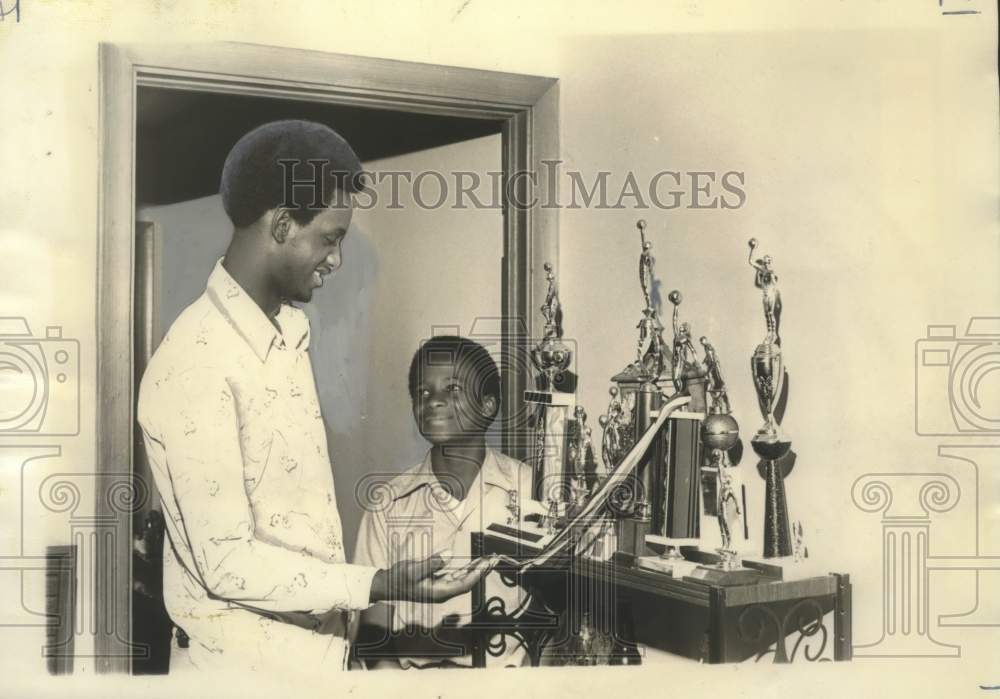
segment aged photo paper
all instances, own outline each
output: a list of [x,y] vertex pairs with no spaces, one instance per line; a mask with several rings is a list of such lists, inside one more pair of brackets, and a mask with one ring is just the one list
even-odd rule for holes
[[0,696],[665,696],[987,696],[1000,691],[1000,130],[997,4],[983,0],[815,0],[624,2],[134,0],[0,0],[0,634]]

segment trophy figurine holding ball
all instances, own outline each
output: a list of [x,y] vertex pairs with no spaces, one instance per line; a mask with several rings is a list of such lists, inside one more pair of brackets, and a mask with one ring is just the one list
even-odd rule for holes
[[787,374],[782,358],[780,334],[781,298],[777,285],[778,278],[771,266],[772,260],[768,255],[754,261],[753,256],[758,243],[756,239],[749,239],[749,265],[755,269],[755,286],[762,291],[766,330],[766,337],[756,348],[751,359],[751,371],[760,409],[765,421],[751,441],[754,450],[761,459],[758,469],[766,480],[764,547],[764,558],[788,556],[792,554],[792,548],[784,484],[784,479],[790,471],[794,460],[790,458],[791,441],[782,431],[779,423],[784,409]]
[[745,507],[741,508],[741,498],[737,496],[737,485],[732,474],[735,468],[734,460],[738,463],[741,452],[738,423],[730,413],[730,405],[717,354],[706,336],[699,339],[705,350],[704,371],[708,378],[709,413],[702,422],[700,440],[710,455],[708,464],[702,467],[703,478],[706,483],[706,510],[716,516],[720,531],[721,546],[716,549],[720,562],[711,566],[699,566],[689,575],[691,579],[715,585],[741,585],[756,582],[761,574],[756,570],[744,568],[741,564],[738,552],[733,545],[733,526],[744,517],[743,531],[746,536]]
[[679,321],[679,309],[683,298],[680,291],[674,289],[668,296],[669,301],[674,305],[673,324],[674,333],[672,363],[672,378],[677,394],[692,396],[688,409],[693,412],[706,412],[706,372],[698,358],[691,339],[691,331],[689,323]]

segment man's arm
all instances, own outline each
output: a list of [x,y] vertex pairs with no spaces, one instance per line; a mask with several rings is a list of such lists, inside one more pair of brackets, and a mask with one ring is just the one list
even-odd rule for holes
[[[358,565],[368,566],[384,570],[389,568],[391,564],[385,529],[385,518],[381,512],[365,511],[359,527],[353,562]],[[372,625],[389,630],[393,630],[394,606],[383,601],[372,599],[373,605],[362,613],[362,624]],[[383,586],[387,582],[383,580],[373,581],[373,586]]]
[[274,611],[288,611],[339,608],[362,609],[368,607],[376,571],[374,567],[328,563],[311,555],[261,541],[255,537],[253,515],[244,484],[244,471],[237,412],[232,391],[224,379],[194,370],[173,377],[180,390],[169,401],[171,412],[160,417],[159,429],[147,430],[148,400],[165,400],[161,393],[145,391],[141,394],[139,411],[152,461],[160,460],[160,473],[168,478],[174,498],[175,526],[179,534],[178,546],[182,562],[211,595]]

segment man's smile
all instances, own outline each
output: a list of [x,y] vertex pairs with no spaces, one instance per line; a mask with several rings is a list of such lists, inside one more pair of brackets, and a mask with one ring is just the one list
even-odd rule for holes
[[320,266],[315,269],[312,274],[312,280],[315,287],[322,287],[324,283],[324,279],[333,272],[333,269],[327,266]]

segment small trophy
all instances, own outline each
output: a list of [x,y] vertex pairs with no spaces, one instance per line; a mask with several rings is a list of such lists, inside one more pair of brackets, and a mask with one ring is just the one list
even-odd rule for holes
[[727,388],[721,372],[721,364],[715,349],[704,335],[699,339],[705,353],[705,375],[707,379],[707,390],[710,400],[709,413],[714,414],[731,414],[731,407],[728,397]]
[[705,350],[705,373],[708,379],[709,411],[701,426],[701,439],[704,447],[710,454],[709,463],[702,469],[706,492],[711,494],[711,500],[706,498],[706,510],[715,515],[720,528],[721,546],[716,550],[719,555],[719,562],[712,566],[699,566],[689,577],[714,585],[738,585],[756,582],[760,574],[756,571],[742,567],[738,552],[733,545],[733,525],[746,516],[745,507],[741,507],[732,475],[734,465],[728,456],[739,442],[739,425],[730,413],[730,405],[718,357],[714,348],[706,337],[699,339]]
[[804,542],[804,535],[801,521],[796,521],[793,526],[794,538],[794,561],[799,562],[809,557],[808,548]]
[[738,499],[735,494],[732,477],[729,472],[731,467],[723,450],[715,447],[712,451],[712,465],[716,473],[717,480],[716,497],[716,515],[720,527],[721,539],[721,546],[717,551],[720,556],[719,569],[726,572],[734,571],[739,569],[738,553],[732,546],[732,525],[742,514]]
[[793,555],[784,485],[784,479],[791,470],[792,460],[787,458],[791,448],[791,441],[782,431],[775,413],[786,386],[787,375],[782,358],[780,333],[781,298],[777,283],[777,275],[771,267],[772,260],[768,255],[754,261],[753,255],[758,243],[756,239],[750,239],[748,263],[755,269],[755,286],[762,291],[766,331],[765,339],[756,347],[751,359],[751,371],[760,409],[765,421],[751,441],[754,450],[761,458],[759,468],[766,482],[765,528],[764,533],[764,557],[769,558]]
[[674,336],[672,362],[672,378],[675,389],[680,394],[690,395],[692,399],[687,409],[693,412],[706,412],[706,372],[698,358],[691,339],[690,324],[679,321],[679,310],[683,297],[680,291],[674,289],[667,297],[674,306],[673,317]]
[[521,511],[518,490],[512,489],[507,491],[507,500],[506,507],[508,511],[508,515],[507,524],[517,527],[520,523],[521,517]]
[[542,341],[531,352],[532,362],[541,373],[540,389],[550,391],[556,390],[572,360],[572,351],[563,342],[562,313],[555,276],[551,263],[544,263],[548,287],[546,298],[540,309],[545,322]]
[[587,414],[582,405],[576,405],[573,419],[569,424],[569,433],[567,459],[567,474],[572,491],[571,506],[579,505],[589,496],[597,479],[597,471],[591,438],[591,430],[587,423]]

